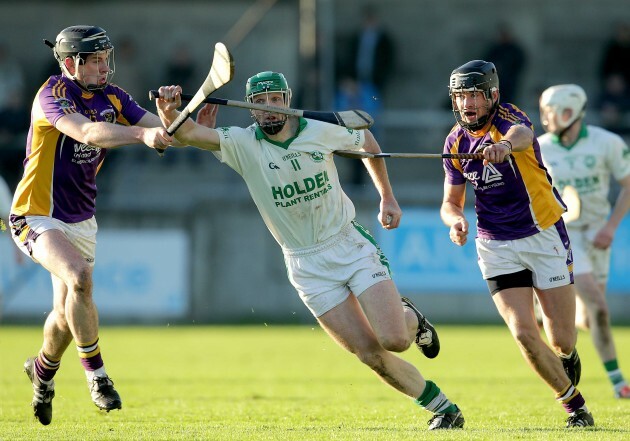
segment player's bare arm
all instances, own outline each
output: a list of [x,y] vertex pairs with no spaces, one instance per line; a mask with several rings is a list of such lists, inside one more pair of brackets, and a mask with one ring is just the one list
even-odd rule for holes
[[[150,112],[146,112],[144,116],[140,119],[136,125],[140,127],[149,128],[158,127],[162,126],[162,122],[158,116]],[[186,146],[173,137],[172,138],[172,142],[169,147],[184,147]]]
[[502,162],[513,152],[518,152],[526,150],[532,146],[534,135],[533,131],[529,127],[519,124],[511,127],[501,139],[495,143],[487,146],[483,149],[484,159],[484,164],[491,163],[498,163]]
[[55,126],[59,131],[80,142],[93,146],[105,148],[114,148],[137,143],[143,143],[152,148],[164,148],[173,142],[173,138],[161,127],[155,127],[149,128],[137,126],[126,126],[102,122],[94,122],[82,115],[76,113],[60,117]]
[[[363,162],[370,175],[375,186],[381,197],[380,208],[378,219],[382,226],[387,229],[393,229],[398,227],[402,216],[402,212],[396,200],[390,183],[384,158],[373,158],[371,159],[364,159]],[[365,142],[363,148],[366,152],[373,153],[381,153],[381,148],[371,132],[365,129]]]
[[616,230],[623,219],[630,209],[630,175],[618,181],[621,188],[617,198],[612,212],[607,222],[601,230],[596,235],[593,241],[593,245],[597,248],[606,249],[611,246]]
[[[201,123],[208,122],[209,117],[208,110],[203,111],[203,108],[200,112],[204,112],[199,124],[189,119],[183,123],[174,136],[180,143],[197,147],[204,150],[219,150],[220,146],[220,140],[218,132],[213,128],[209,127]],[[177,118],[180,112],[177,110],[181,105],[181,86],[163,86],[159,88],[160,98],[156,100],[158,115],[165,127],[169,127]]]
[[467,241],[467,237],[469,230],[469,226],[463,212],[465,200],[465,184],[453,185],[449,183],[445,179],[444,188],[444,197],[440,211],[441,218],[445,224],[450,227],[449,236],[452,242],[460,246],[464,245]]

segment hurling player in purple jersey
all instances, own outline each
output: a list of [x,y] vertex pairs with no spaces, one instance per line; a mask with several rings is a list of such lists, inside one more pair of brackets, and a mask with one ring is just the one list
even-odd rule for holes
[[[474,59],[451,72],[449,88],[456,124],[445,140],[444,153],[483,153],[484,161],[444,159],[445,179],[441,217],[450,230],[451,241],[459,246],[466,245],[469,227],[464,211],[466,182],[474,188],[478,235],[475,239],[479,266],[497,308],[510,330],[526,361],[552,390],[569,415],[566,427],[594,426],[593,418],[586,407],[584,398],[576,388],[580,377],[581,366],[575,346],[577,338],[575,327],[575,293],[573,288],[572,257],[569,239],[561,216],[566,209],[543,164],[538,143],[527,115],[514,105],[499,102],[499,79],[495,66],[490,62]],[[533,294],[539,299],[543,312],[543,324],[549,345],[544,342],[535,318]]]
[[108,411],[122,408],[121,399],[105,370],[98,342],[98,314],[92,296],[92,272],[94,263],[97,225],[94,217],[97,188],[95,178],[105,156],[106,149],[141,143],[155,149],[162,149],[173,143],[157,116],[140,107],[125,91],[110,83],[114,71],[113,46],[104,30],[94,26],[73,26],[60,31],[54,44],[44,39],[59,63],[62,73],[51,77],[42,85],[33,102],[30,131],[27,140],[23,177],[14,195],[10,218],[12,235],[19,248],[51,273],[54,294],[53,307],[45,322],[43,344],[38,356],[27,359],[24,367],[34,389],[32,404],[36,418],[44,425],[50,424],[52,417],[52,400],[55,394],[53,378],[59,368],[62,355],[73,340],[86,373],[92,399],[98,408]]

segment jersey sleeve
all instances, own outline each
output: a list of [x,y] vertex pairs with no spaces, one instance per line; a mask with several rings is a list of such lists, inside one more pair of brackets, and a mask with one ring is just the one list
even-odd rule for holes
[[53,76],[41,87],[36,99],[39,105],[39,109],[47,121],[54,126],[61,117],[72,114],[77,113],[75,105],[68,95],[68,91],[64,82],[57,76]]
[[[239,127],[221,127],[217,128],[220,140],[220,150],[212,152],[221,162],[227,165],[241,175],[243,174],[243,162],[246,158],[241,151],[244,145],[253,149],[257,147],[251,145],[254,139],[254,126],[243,129]],[[247,142],[248,138],[251,141]]]
[[117,123],[129,126],[130,125],[136,125],[147,112],[147,110],[140,106],[126,91],[115,85],[109,85],[107,91],[107,96],[109,100],[116,109],[117,111]]

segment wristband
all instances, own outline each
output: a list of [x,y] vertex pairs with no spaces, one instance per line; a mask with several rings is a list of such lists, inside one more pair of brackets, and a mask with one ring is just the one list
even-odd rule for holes
[[512,144],[509,140],[505,139],[501,139],[498,143],[500,143],[508,147],[510,155],[512,153],[513,147],[512,149]]

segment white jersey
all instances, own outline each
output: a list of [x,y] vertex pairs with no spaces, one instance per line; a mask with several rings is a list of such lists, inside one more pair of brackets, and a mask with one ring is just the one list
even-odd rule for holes
[[585,227],[604,224],[610,214],[611,208],[608,198],[611,175],[618,181],[630,174],[630,151],[621,137],[604,129],[589,125],[583,127],[577,142],[569,147],[565,147],[560,144],[557,136],[548,133],[538,137],[544,163],[552,177],[554,185],[561,193],[565,186],[570,185],[577,190],[581,204],[579,217],[567,226],[574,227]]
[[341,188],[336,167],[333,160],[333,151],[343,149],[360,150],[365,142],[364,132],[317,121],[299,118],[300,126],[295,137],[283,143],[272,142],[255,124],[246,128],[234,127],[222,127],[217,129],[220,136],[220,151],[214,154],[243,177],[251,195],[266,225],[278,243],[288,251],[313,246],[338,233],[355,218],[355,207]]

